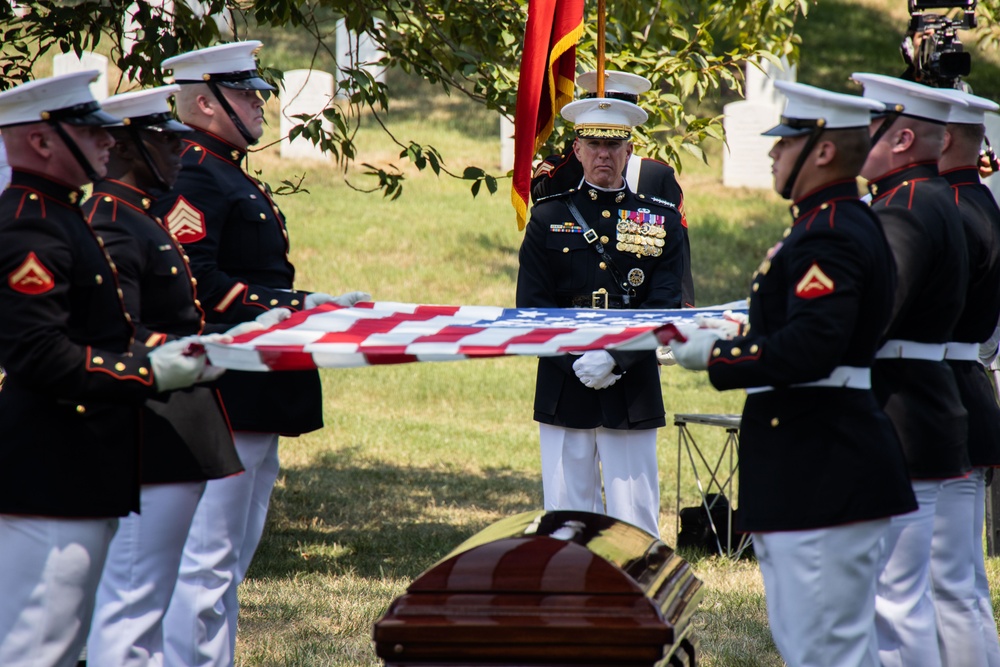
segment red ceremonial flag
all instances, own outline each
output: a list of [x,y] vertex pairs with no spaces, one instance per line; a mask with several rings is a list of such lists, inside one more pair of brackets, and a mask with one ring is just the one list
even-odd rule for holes
[[516,212],[519,231],[526,226],[532,163],[535,154],[547,140],[553,128],[555,116],[565,104],[573,100],[575,73],[575,45],[583,33],[583,18],[584,0],[529,0],[528,11],[519,80],[514,125],[514,160],[512,194],[512,202]]

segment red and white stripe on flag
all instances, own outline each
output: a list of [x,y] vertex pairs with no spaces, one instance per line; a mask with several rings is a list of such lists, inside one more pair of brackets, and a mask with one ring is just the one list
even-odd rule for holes
[[206,348],[212,365],[236,370],[273,371],[350,367],[432,361],[446,361],[503,356],[548,356],[598,349],[645,350],[670,341],[678,324],[696,325],[698,316],[718,316],[722,306],[708,309],[650,310],[541,309],[429,305],[369,301],[347,309],[330,304],[298,313],[270,329],[238,336],[230,343],[207,343]]

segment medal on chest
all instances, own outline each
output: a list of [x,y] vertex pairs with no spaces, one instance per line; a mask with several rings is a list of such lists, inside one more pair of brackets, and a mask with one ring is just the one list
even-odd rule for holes
[[665,242],[666,233],[664,228],[665,216],[653,214],[647,209],[640,209],[636,211],[621,209],[619,213],[616,229],[616,249],[621,252],[633,253],[640,258],[644,256],[657,257],[661,255]]

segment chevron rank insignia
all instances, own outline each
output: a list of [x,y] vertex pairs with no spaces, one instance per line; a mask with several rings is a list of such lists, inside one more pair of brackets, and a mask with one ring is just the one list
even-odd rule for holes
[[533,173],[531,178],[533,179],[538,177],[549,173],[554,168],[552,164],[547,161],[543,160],[535,169]]
[[168,230],[182,243],[189,243],[199,241],[206,237],[206,227],[204,214],[188,202],[184,197],[180,196],[165,218]]
[[47,269],[34,252],[30,252],[25,259],[8,277],[8,284],[13,290],[26,295],[36,295],[45,293],[52,289],[55,284],[53,274]]
[[799,298],[810,299],[833,293],[835,285],[833,280],[822,271],[822,270],[815,261],[806,272],[796,286],[795,293]]

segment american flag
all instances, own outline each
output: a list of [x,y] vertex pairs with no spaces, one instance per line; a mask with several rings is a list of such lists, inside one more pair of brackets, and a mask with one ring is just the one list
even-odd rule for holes
[[206,348],[212,365],[236,370],[269,371],[351,367],[433,361],[446,361],[503,356],[548,356],[599,349],[646,350],[668,342],[676,333],[676,324],[696,324],[700,317],[719,317],[723,310],[745,313],[745,302],[699,309],[653,310],[554,309],[429,305],[388,302],[363,302],[347,309],[330,304],[297,313],[271,329],[237,336],[231,343],[207,343]]

